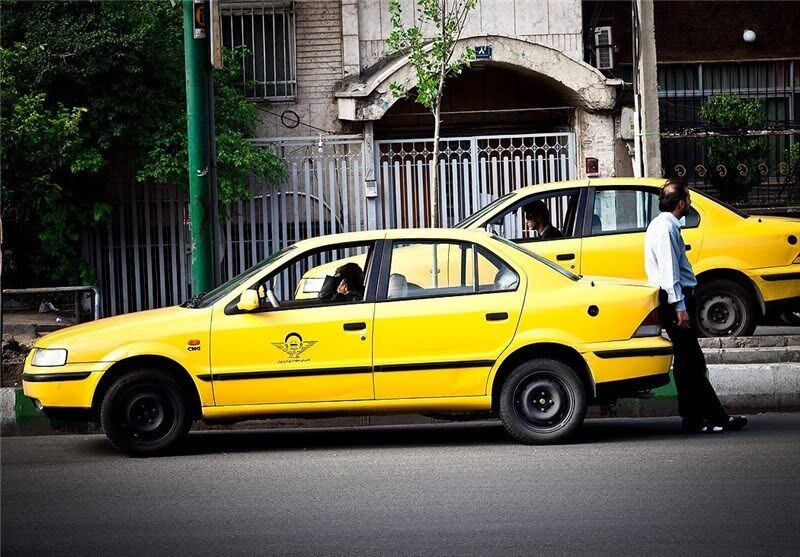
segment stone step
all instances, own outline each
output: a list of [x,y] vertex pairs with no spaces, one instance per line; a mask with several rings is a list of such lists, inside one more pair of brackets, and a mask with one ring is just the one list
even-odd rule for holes
[[778,347],[793,347],[800,350],[800,335],[764,335],[762,336],[738,337],[726,337],[704,338],[699,339],[700,344],[704,349],[709,348],[755,348]]
[[712,348],[703,350],[707,364],[756,364],[800,362],[800,347],[792,346],[786,346],[782,347],[758,347],[736,348]]

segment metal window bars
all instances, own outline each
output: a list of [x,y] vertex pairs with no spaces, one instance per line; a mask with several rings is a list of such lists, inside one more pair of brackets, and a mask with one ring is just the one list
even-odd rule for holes
[[230,49],[241,46],[245,47],[250,51],[240,56],[243,92],[247,98],[278,101],[293,100],[296,95],[296,48],[294,2],[262,1],[260,2],[228,2],[222,4],[222,29],[224,46]]
[[[666,174],[687,180],[697,186],[708,185],[710,178],[718,172],[739,173],[753,170],[744,168],[716,169],[709,165],[708,141],[703,141],[708,132],[700,116],[701,107],[711,96],[725,93],[747,98],[756,98],[763,102],[767,123],[762,129],[749,131],[751,139],[742,136],[741,141],[754,141],[757,136],[767,143],[767,155],[757,168],[761,176],[761,184],[749,191],[746,198],[726,198],[730,202],[749,206],[782,204],[796,202],[799,194],[798,185],[792,183],[786,155],[788,148],[800,139],[800,60],[781,60],[777,61],[675,64],[661,64],[658,68],[658,77],[662,158]],[[713,192],[725,198],[725,192]]]

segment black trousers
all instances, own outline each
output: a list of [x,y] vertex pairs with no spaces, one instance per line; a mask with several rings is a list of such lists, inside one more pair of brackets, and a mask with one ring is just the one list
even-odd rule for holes
[[675,307],[667,303],[667,295],[665,291],[660,292],[659,315],[663,326],[673,344],[674,355],[673,366],[673,374],[678,396],[679,413],[685,419],[691,421],[707,421],[713,423],[721,423],[727,420],[728,416],[707,377],[707,369],[704,355],[698,341],[697,330],[694,320],[697,314],[695,301],[692,290],[686,288],[684,292],[687,311],[692,321],[689,328],[678,328]]

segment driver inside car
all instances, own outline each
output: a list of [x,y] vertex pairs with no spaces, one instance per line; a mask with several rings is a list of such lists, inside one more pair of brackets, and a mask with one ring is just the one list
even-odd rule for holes
[[331,302],[345,302],[362,301],[364,293],[364,272],[358,264],[349,262],[336,269],[335,274],[326,276],[318,296],[320,300]]

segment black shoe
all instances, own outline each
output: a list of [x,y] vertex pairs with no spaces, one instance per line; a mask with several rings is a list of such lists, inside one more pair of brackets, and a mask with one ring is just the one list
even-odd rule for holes
[[693,434],[710,434],[723,432],[725,428],[719,425],[709,423],[701,420],[700,421],[683,418],[681,431],[684,433]]
[[723,427],[726,431],[737,431],[743,429],[748,423],[748,419],[743,416],[728,416],[728,419],[714,425]]

